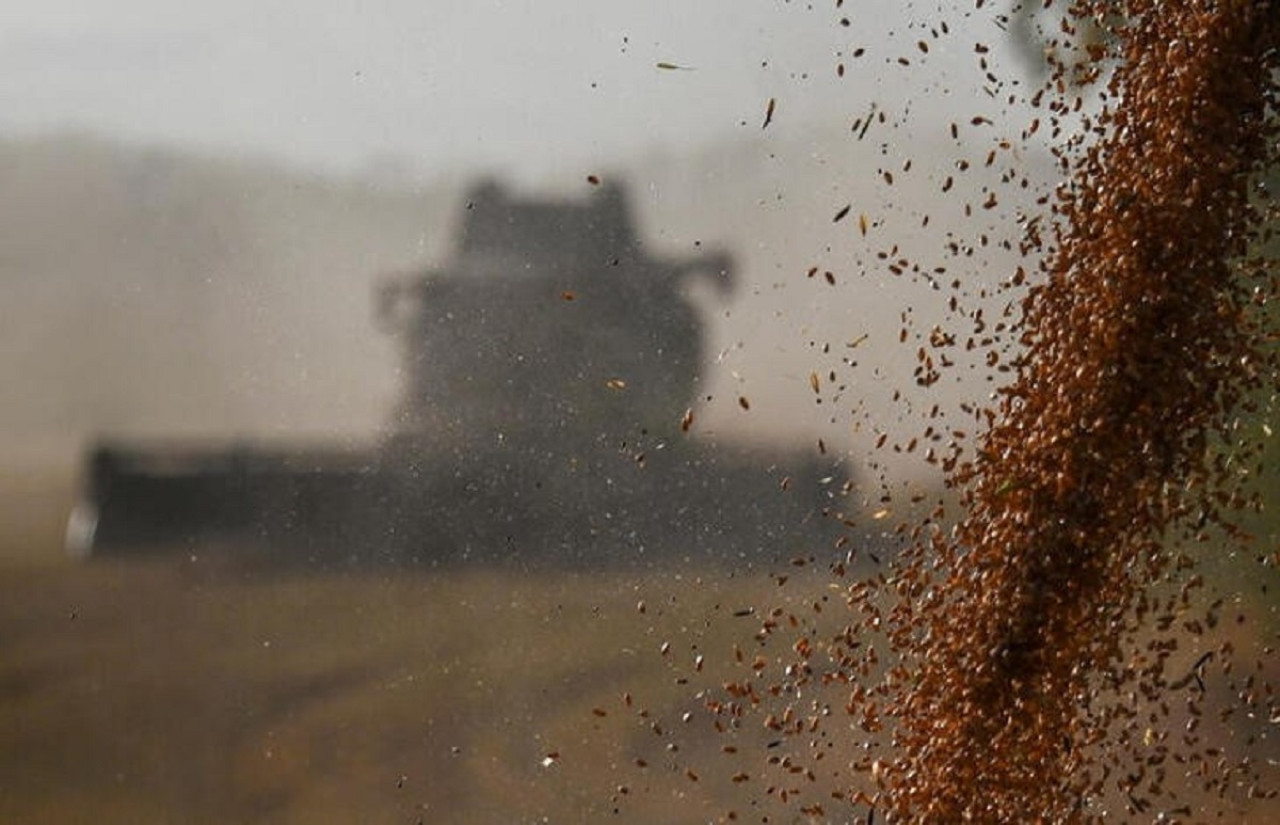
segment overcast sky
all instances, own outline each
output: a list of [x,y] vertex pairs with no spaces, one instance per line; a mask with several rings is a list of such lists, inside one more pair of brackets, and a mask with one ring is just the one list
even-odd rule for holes
[[[701,240],[732,247],[742,264],[743,285],[729,307],[718,307],[710,330],[716,356],[707,392],[728,400],[699,419],[772,426],[787,437],[809,438],[797,421],[796,398],[808,406],[815,340],[861,340],[856,381],[888,387],[914,349],[897,346],[902,306],[925,325],[942,298],[884,275],[875,250],[900,244],[926,258],[955,233],[982,238],[980,255],[947,263],[975,292],[1006,273],[995,239],[1014,232],[1018,193],[1002,195],[1001,208],[960,224],[959,205],[980,195],[1001,170],[982,170],[978,161],[1002,135],[1014,138],[1026,122],[1007,108],[1009,88],[1027,73],[1010,53],[1001,15],[1011,2],[868,0],[793,2],[779,0],[222,0],[46,0],[40,3],[0,3],[0,137],[72,132],[217,155],[267,159],[321,172],[467,181],[481,170],[521,183],[583,194],[586,174],[619,168],[626,174],[667,175],[665,190],[652,179],[633,188],[648,237],[663,255],[689,254]],[[939,203],[939,186],[960,156],[971,156],[975,170]],[[872,109],[888,117],[863,141],[849,129]],[[838,289],[803,275],[815,262],[841,273]],[[257,294],[241,302],[254,319],[278,305]],[[272,251],[285,256],[312,247],[297,240]],[[827,427],[828,408],[812,408],[813,427]],[[334,359],[317,356],[315,374],[333,373]],[[843,224],[831,221],[836,209],[859,204]],[[735,398],[751,393],[751,416],[744,416]],[[288,266],[278,262],[280,290],[291,284]],[[375,273],[376,267],[351,262],[343,271]],[[761,130],[770,99],[776,102],[768,130]],[[650,162],[657,153],[689,163]],[[1015,152],[1014,162],[1031,165],[1031,154]],[[859,403],[874,393],[858,384]],[[969,128],[978,115],[989,128]],[[920,217],[934,217],[926,234]]]
[[[971,29],[997,38],[990,21],[998,11],[973,12],[973,4],[862,0],[850,3],[761,0],[387,0],[381,2],[276,0],[52,0],[40,3],[7,3],[0,14],[0,133],[21,134],[70,128],[155,143],[194,145],[208,151],[270,156],[299,165],[346,171],[401,164],[427,175],[460,165],[522,174],[606,161],[642,150],[674,149],[759,127],[767,99],[778,99],[774,129],[783,133],[856,116],[879,94],[919,98],[918,117],[951,111],[950,101],[971,101],[970,90],[949,85],[981,81],[976,72],[958,72],[956,56],[973,63]],[[909,51],[919,38],[945,18],[952,29],[926,55]],[[905,71],[895,61],[905,49],[916,65]],[[846,77],[836,78],[836,64],[848,63]],[[856,61],[848,53],[857,46],[868,52]],[[659,68],[660,63],[688,67],[688,71]]]

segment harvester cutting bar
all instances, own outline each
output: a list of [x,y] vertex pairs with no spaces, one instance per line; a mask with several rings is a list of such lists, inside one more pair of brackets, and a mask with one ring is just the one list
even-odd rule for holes
[[286,451],[261,449],[248,445],[201,448],[191,446],[100,444],[90,453],[82,494],[68,526],[67,547],[73,554],[84,555],[150,548],[161,549],[213,540],[246,543],[292,538],[307,541],[345,536],[356,529],[355,521],[361,512],[385,512],[386,486],[374,453],[328,449]]

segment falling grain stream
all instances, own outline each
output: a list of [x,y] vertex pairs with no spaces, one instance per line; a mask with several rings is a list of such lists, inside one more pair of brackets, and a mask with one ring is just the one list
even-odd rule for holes
[[[773,678],[767,655],[756,656],[750,672],[707,703],[729,736],[755,711],[790,750],[767,757],[766,793],[812,817],[828,816],[813,770],[838,747],[848,768],[826,769],[846,817],[859,822],[991,823],[1230,820],[1252,801],[1275,797],[1273,763],[1242,751],[1232,756],[1199,724],[1210,708],[1274,723],[1279,719],[1264,648],[1252,676],[1224,678],[1212,700],[1200,672],[1215,657],[1224,677],[1230,672],[1231,642],[1206,650],[1199,620],[1190,620],[1199,556],[1233,552],[1239,514],[1252,503],[1248,472],[1260,455],[1238,422],[1277,389],[1278,365],[1266,306],[1276,293],[1272,205],[1263,180],[1277,165],[1276,112],[1280,6],[1253,0],[1115,3],[1092,0],[1071,5],[1059,38],[1044,91],[1026,98],[1038,115],[1023,140],[1044,120],[1061,142],[1055,152],[1064,183],[1039,203],[1052,212],[1054,232],[1030,231],[1023,251],[1038,256],[1042,276],[1004,320],[1019,344],[1008,383],[978,415],[984,425],[971,458],[940,460],[960,504],[959,521],[944,529],[939,508],[925,525],[901,527],[915,539],[896,564],[842,586],[853,619],[836,637],[823,639],[816,622],[786,614],[800,637]],[[765,645],[786,611],[774,611],[755,639]],[[840,704],[846,721],[827,728]],[[974,47],[987,71],[985,44]]]
[[[1115,104],[1094,121],[1099,140],[1065,164],[1072,174],[1055,207],[1062,227],[1048,256],[1048,279],[1022,304],[1021,354],[1015,381],[1003,391],[975,460],[953,475],[965,492],[965,514],[956,530],[911,554],[897,580],[902,599],[892,618],[892,639],[905,664],[889,696],[899,755],[879,771],[883,807],[899,821],[982,822],[1072,821],[1090,818],[1084,805],[1099,777],[1098,746],[1117,720],[1090,699],[1101,682],[1138,687],[1120,665],[1121,642],[1131,613],[1171,564],[1163,541],[1173,535],[1192,535],[1220,517],[1220,504],[1232,496],[1208,449],[1265,374],[1266,353],[1248,310],[1252,296],[1239,271],[1258,214],[1248,189],[1275,149],[1272,116],[1277,37],[1276,12],[1268,2],[1126,3],[1126,22],[1114,31],[1119,60],[1108,87]],[[1108,3],[1083,4],[1075,15],[1103,15]]]

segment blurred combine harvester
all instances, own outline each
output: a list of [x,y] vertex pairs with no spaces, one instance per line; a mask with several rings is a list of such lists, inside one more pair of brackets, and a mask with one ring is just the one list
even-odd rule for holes
[[648,256],[636,236],[621,187],[602,184],[584,203],[517,199],[492,182],[472,191],[452,263],[443,269],[388,279],[375,294],[377,322],[403,342],[405,391],[381,446],[365,451],[267,449],[259,445],[134,445],[102,441],[91,450],[82,496],[68,526],[68,547],[79,554],[159,552],[214,542],[269,549],[280,558],[324,563],[480,561],[516,559],[595,563],[695,554],[737,558],[785,553],[836,532],[839,520],[821,517],[837,509],[844,484],[834,465],[815,456],[773,455],[704,443],[682,429],[682,412],[695,405],[704,355],[702,322],[686,291],[692,279],[703,278],[724,294],[733,286],[732,262],[723,252],[672,261]]

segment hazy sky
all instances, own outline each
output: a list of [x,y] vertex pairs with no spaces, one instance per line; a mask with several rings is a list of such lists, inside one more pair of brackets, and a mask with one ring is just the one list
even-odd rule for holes
[[[953,231],[983,238],[977,257],[947,264],[966,270],[966,287],[979,292],[1009,268],[993,240],[1016,231],[1017,192],[972,222],[959,219],[960,204],[979,197],[1000,170],[982,171],[979,160],[1002,134],[1014,138],[1026,122],[1006,108],[1009,85],[1026,76],[998,19],[1010,3],[862,0],[795,2],[784,0],[346,0],[47,0],[37,4],[0,3],[0,137],[73,131],[224,156],[260,157],[320,171],[467,181],[479,170],[582,197],[587,173],[619,169],[633,180],[632,198],[647,236],[661,255],[692,254],[700,243],[733,247],[743,282],[729,307],[714,306],[709,390],[718,399],[699,420],[706,426],[772,427],[778,437],[804,437],[826,425],[832,406],[815,408],[809,381],[815,340],[861,341],[849,397],[885,398],[914,367],[897,334],[903,306],[924,326],[944,303],[940,294],[887,277],[875,250],[900,244],[922,258],[937,257]],[[270,263],[249,263],[270,273],[270,291],[243,295],[234,305],[269,331],[282,319],[268,313],[310,297],[327,264],[340,265],[344,278],[375,276],[372,233],[334,253],[334,228],[316,218],[316,237],[274,236]],[[939,185],[961,155],[974,161],[975,170],[939,203]],[[323,315],[367,324],[363,293]],[[888,117],[863,142],[849,127],[874,108]],[[302,205],[284,197],[270,221],[305,224]],[[839,288],[803,274],[815,263],[840,272]],[[310,373],[345,380],[325,354]],[[264,209],[247,191],[227,209]],[[857,202],[857,208],[843,224],[831,220],[837,208]],[[264,212],[245,224],[266,236]],[[750,393],[751,416],[744,416],[735,398]],[[776,102],[768,130],[761,125],[770,99]],[[289,256],[317,259],[292,269]],[[979,114],[990,128],[969,128]],[[947,125],[964,123],[956,139]],[[848,436],[848,414],[837,425]]]
[[[21,133],[71,128],[159,143],[195,144],[209,151],[270,155],[296,164],[348,171],[402,165],[430,174],[461,164],[523,173],[609,160],[638,150],[671,149],[759,127],[767,99],[778,99],[775,131],[799,130],[816,121],[850,119],[884,91],[929,101],[917,115],[948,111],[948,101],[973,98],[947,85],[957,76],[955,54],[972,64],[972,40],[959,34],[967,25],[988,26],[997,10],[973,11],[973,3],[912,3],[901,0],[855,0],[837,11],[834,0],[809,3],[763,0],[393,0],[381,2],[274,0],[55,0],[29,4],[8,3],[0,13],[0,132]],[[916,67],[894,72],[896,55],[918,40],[907,29],[926,29],[947,19],[954,35],[935,40],[931,55],[912,54]],[[842,59],[850,65],[845,78],[836,78],[835,65]],[[848,59],[855,45],[868,49],[862,59]],[[691,67],[689,71],[661,69],[659,62]]]

